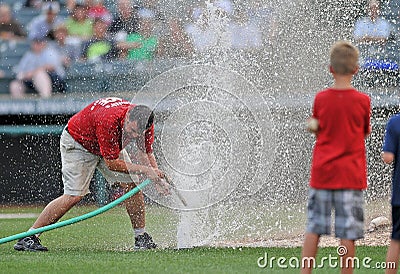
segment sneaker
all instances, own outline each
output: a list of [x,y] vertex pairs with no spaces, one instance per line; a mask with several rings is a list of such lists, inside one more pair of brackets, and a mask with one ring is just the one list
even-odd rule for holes
[[153,249],[157,247],[157,246],[153,241],[152,237],[148,234],[145,231],[145,233],[136,237],[135,238],[135,244],[134,249]]
[[48,251],[47,247],[42,246],[40,242],[40,240],[37,236],[33,235],[34,236],[29,236],[21,239],[14,245],[14,249],[18,251]]

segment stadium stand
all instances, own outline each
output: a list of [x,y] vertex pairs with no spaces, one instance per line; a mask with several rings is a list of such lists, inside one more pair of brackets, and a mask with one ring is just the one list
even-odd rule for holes
[[[158,58],[150,62],[145,61],[141,62],[115,60],[109,63],[95,62],[82,62],[84,61],[73,62],[67,70],[68,93],[78,93],[115,92],[120,91],[124,92],[137,91],[149,80],[158,74],[186,61],[174,58],[170,59]],[[0,95],[5,95],[9,94],[9,84],[15,77],[13,67],[18,63],[22,56],[30,47],[29,41],[8,42],[0,40]],[[24,6],[24,1],[6,0],[2,2],[8,2],[13,9],[13,14],[19,23],[26,29],[32,18],[40,14],[40,9],[30,8]],[[65,0],[58,1],[61,5],[60,14],[66,17],[68,12],[65,6]],[[104,1],[111,11],[116,12],[115,1],[108,0]]]
[[22,40],[20,41],[0,41],[0,69],[2,72],[0,79],[0,94],[8,94],[9,92],[8,87],[9,89],[9,84],[14,77],[13,68],[18,62],[21,58],[24,53],[28,50],[30,46],[27,41]]

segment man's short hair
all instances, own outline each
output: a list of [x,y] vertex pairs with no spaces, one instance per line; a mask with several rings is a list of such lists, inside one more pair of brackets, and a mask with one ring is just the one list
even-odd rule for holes
[[148,107],[144,105],[136,105],[136,106],[132,108],[129,112],[128,117],[129,121],[136,121],[137,123],[138,129],[141,133],[148,129],[153,125],[154,121],[154,114],[152,110]]
[[348,41],[337,41],[332,47],[330,53],[330,64],[334,72],[338,74],[346,75],[355,73],[358,66],[359,52],[357,48]]

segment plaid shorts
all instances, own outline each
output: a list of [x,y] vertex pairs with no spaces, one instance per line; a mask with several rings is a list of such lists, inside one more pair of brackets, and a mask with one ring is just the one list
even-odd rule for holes
[[363,191],[359,190],[350,190],[346,189],[334,190],[315,189],[311,188],[309,191],[308,208],[308,220],[306,232],[313,233],[320,235],[327,234],[331,234],[331,221],[332,209],[335,209],[335,236],[341,239],[356,240],[364,237],[364,202]]

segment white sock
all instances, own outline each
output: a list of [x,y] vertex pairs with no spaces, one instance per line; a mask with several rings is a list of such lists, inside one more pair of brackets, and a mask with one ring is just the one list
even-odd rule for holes
[[145,230],[145,228],[135,228],[134,230],[135,236],[136,238],[139,234],[140,235],[144,234]]
[[[35,236],[38,237],[42,234],[40,233],[36,233]],[[30,231],[35,229],[37,229],[32,227],[27,231]]]

